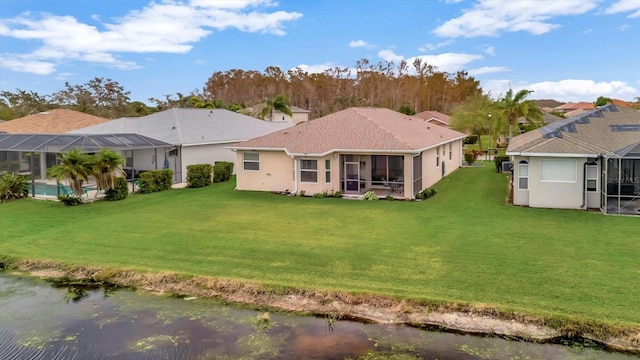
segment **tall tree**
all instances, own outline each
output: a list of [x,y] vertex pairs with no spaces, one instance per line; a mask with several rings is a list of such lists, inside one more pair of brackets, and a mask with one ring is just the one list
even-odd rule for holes
[[594,103],[596,107],[603,106],[613,102],[614,101],[610,98],[602,96],[599,96],[595,102],[596,103]]
[[450,126],[452,129],[464,132],[477,134],[480,148],[483,149],[481,135],[489,128],[489,123],[493,119],[488,115],[491,114],[493,102],[488,95],[478,94],[470,97],[465,101],[454,108],[451,117]]
[[65,83],[65,89],[59,91],[53,95],[52,102],[58,105],[70,107],[75,110],[107,118],[113,118],[125,116],[129,110],[128,105],[130,101],[130,91],[126,91],[117,81],[97,77],[84,84],[78,85],[72,85],[68,82]]
[[290,107],[290,102],[288,98],[284,94],[280,94],[273,98],[266,98],[266,104],[263,108],[261,112],[261,118],[264,119],[268,113],[269,117],[269,121],[273,121],[273,114],[274,110],[279,111],[287,115],[292,116],[292,113]]
[[36,92],[16,89],[16,92],[4,91],[0,91],[0,106],[2,109],[2,114],[0,118],[3,120],[10,120],[14,118],[18,118],[43,111],[53,108],[49,101],[48,96],[42,96]]
[[495,104],[496,111],[497,115],[496,120],[501,121],[506,121],[509,126],[507,142],[508,144],[513,137],[513,129],[516,122],[519,118],[524,117],[528,123],[533,124],[533,125],[543,123],[542,112],[533,101],[525,99],[534,91],[523,89],[514,94],[511,88],[507,91],[504,97],[500,98]]

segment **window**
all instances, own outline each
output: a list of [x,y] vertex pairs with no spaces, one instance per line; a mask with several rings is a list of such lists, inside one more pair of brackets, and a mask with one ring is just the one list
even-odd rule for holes
[[588,164],[586,168],[586,183],[587,191],[590,192],[597,192],[598,186],[597,182],[598,180],[598,166],[595,164]]
[[325,162],[325,183],[331,183],[331,161],[330,159],[326,159]]
[[449,160],[452,160],[452,143],[449,143]]
[[301,159],[300,162],[300,182],[317,182],[317,177],[318,173],[317,168],[317,160],[313,160]]
[[541,167],[540,180],[548,182],[576,182],[576,176],[577,161],[568,159],[551,159],[549,160],[541,160]]
[[259,153],[253,152],[245,152],[244,154],[243,167],[244,170],[259,170]]
[[518,190],[528,190],[528,165],[527,161],[520,161],[518,165]]

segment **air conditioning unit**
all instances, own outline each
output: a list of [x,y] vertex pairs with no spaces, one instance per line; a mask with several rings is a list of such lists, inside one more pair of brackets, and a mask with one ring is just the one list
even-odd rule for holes
[[504,172],[512,172],[513,168],[513,163],[510,161],[503,161],[501,164],[501,171]]

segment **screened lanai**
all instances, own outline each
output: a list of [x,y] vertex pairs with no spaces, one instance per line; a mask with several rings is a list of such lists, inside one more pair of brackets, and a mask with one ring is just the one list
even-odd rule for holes
[[626,148],[620,150],[610,156],[605,156],[603,165],[601,182],[602,186],[601,192],[603,212],[611,214],[640,215],[640,143],[636,143]]
[[14,134],[0,133],[0,173],[4,172],[15,173],[28,176],[32,184],[30,193],[35,195],[35,180],[47,179],[47,169],[57,163],[57,154],[76,149],[89,154],[97,153],[104,148],[120,152],[126,159],[125,170],[128,176],[132,178],[139,171],[163,168],[163,163],[158,164],[158,159],[164,158],[166,163],[167,153],[176,150],[176,146],[168,143],[137,134],[105,134],[93,135],[71,134]]

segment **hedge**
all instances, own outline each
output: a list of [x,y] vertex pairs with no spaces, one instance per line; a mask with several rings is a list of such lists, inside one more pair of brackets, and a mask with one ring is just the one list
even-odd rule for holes
[[213,169],[213,182],[217,183],[218,182],[222,182],[230,180],[233,170],[234,162],[219,161],[215,163]]
[[213,166],[210,164],[193,164],[187,166],[187,187],[191,188],[195,188],[204,187],[210,185],[212,182]]
[[112,189],[107,189],[105,192],[105,199],[111,201],[115,201],[125,199],[129,194],[129,189],[127,181],[124,177],[116,177],[115,182],[115,187]]
[[157,192],[171,189],[171,187],[173,176],[173,171],[168,169],[161,170],[156,170],[141,172],[138,179],[139,187],[140,188],[139,192],[142,194]]

